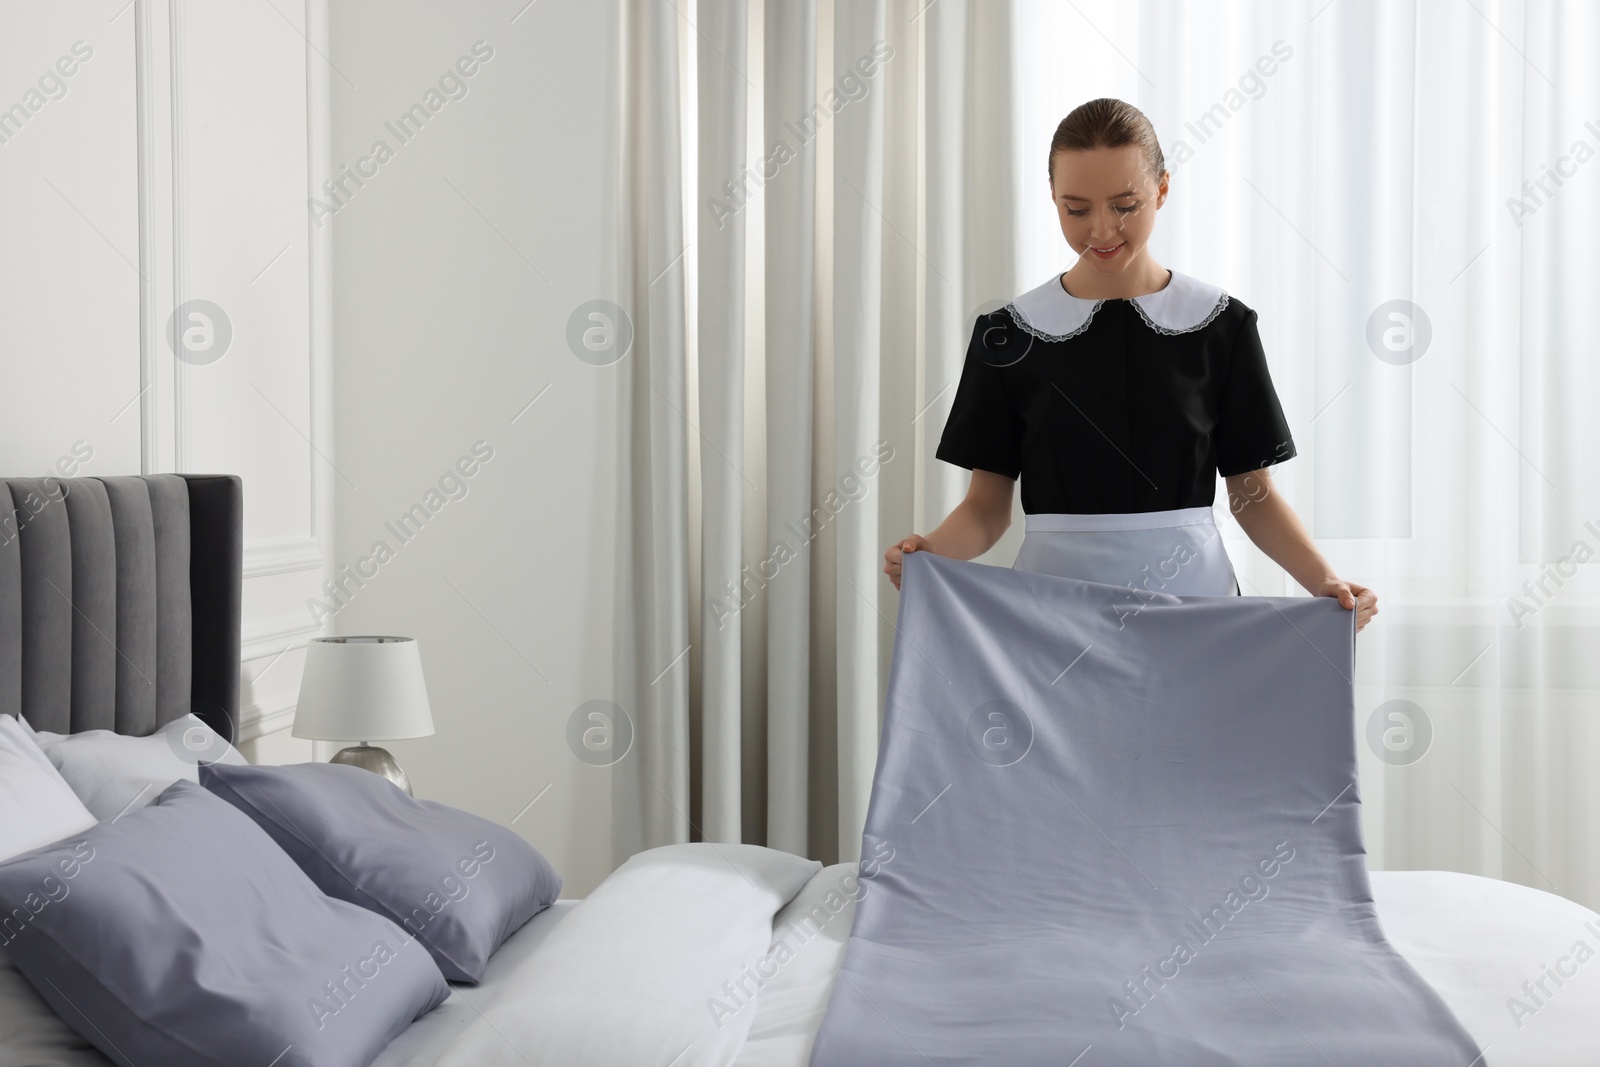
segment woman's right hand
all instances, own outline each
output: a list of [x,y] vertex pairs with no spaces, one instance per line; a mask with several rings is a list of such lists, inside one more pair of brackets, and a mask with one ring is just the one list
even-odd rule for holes
[[886,564],[884,571],[889,577],[896,589],[899,590],[901,585],[902,563],[904,553],[914,551],[933,551],[932,546],[926,538],[919,534],[910,534],[889,548],[885,553]]

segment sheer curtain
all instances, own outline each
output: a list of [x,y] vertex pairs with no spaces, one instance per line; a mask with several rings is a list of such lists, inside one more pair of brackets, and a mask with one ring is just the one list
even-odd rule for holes
[[[1339,573],[1379,592],[1381,613],[1358,637],[1356,691],[1368,852],[1373,868],[1458,870],[1505,878],[1600,907],[1594,766],[1600,754],[1600,586],[1594,561],[1600,551],[1600,434],[1595,285],[1600,224],[1600,79],[1590,54],[1600,35],[1600,7],[1557,3],[1074,4],[1022,1],[1018,15],[1025,188],[1021,225],[1026,278],[1043,278],[1069,264],[1054,216],[1033,187],[1040,144],[1071,105],[1104,94],[1138,104],[1154,122],[1174,177],[1153,241],[1159,261],[1221,284],[1260,312],[1261,332],[1301,454],[1273,475]],[[1217,510],[1247,594],[1304,595],[1239,529],[1223,505]]]
[[[831,861],[855,859],[870,785],[897,595],[880,572],[883,547],[908,531],[931,529],[962,496],[967,473],[932,460],[974,316],[1071,265],[1046,189],[1046,151],[1057,121],[1084,99],[1115,95],[1141,106],[1156,125],[1174,178],[1152,245],[1160,262],[1219,283],[1255,309],[1300,453],[1274,476],[1338,571],[1379,591],[1381,614],[1358,638],[1357,697],[1368,848],[1374,868],[1449,868],[1510,879],[1600,906],[1600,861],[1593,850],[1600,705],[1600,484],[1595,302],[1600,76],[1583,49],[1600,37],[1600,8],[1552,3],[1057,3],[1050,0],[625,1],[617,149],[626,180],[618,264],[636,335],[624,400],[631,432],[617,558],[631,665],[620,697],[636,720],[636,749],[616,767],[615,854],[673,840],[753,841]],[[1237,529],[1220,485],[1218,515],[1247,595],[1305,595]],[[1021,534],[1020,520],[984,561],[1009,565]]]

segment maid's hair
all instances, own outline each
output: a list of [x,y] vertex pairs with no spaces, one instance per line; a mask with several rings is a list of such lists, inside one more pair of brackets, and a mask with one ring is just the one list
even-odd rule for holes
[[1099,148],[1117,148],[1132,144],[1142,147],[1152,182],[1159,183],[1160,176],[1166,170],[1163,152],[1152,124],[1140,109],[1119,99],[1103,97],[1083,103],[1068,114],[1057,127],[1051,143],[1048,168],[1050,179],[1053,184],[1053,162],[1057,152],[1063,150],[1087,150]]

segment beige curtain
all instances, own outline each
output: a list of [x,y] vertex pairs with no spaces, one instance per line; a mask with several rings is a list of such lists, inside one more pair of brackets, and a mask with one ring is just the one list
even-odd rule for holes
[[636,332],[624,388],[627,476],[619,511],[619,610],[629,619],[620,702],[634,722],[634,749],[614,766],[614,850],[618,861],[642,847],[689,839],[754,842],[829,861],[857,859],[872,777],[897,594],[880,571],[884,546],[948,512],[965,490],[965,473],[926,459],[943,424],[976,308],[1016,291],[1011,0],[770,0],[624,2],[617,149],[624,177],[619,265]]

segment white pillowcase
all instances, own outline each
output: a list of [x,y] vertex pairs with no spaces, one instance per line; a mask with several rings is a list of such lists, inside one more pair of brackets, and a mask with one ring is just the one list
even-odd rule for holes
[[98,821],[43,752],[24,726],[10,715],[0,714],[0,862],[88,829]]
[[201,720],[191,713],[168,724],[152,734],[142,737],[118,734],[110,730],[92,730],[69,734],[33,731],[33,740],[96,820],[113,820],[126,811],[146,806],[172,782],[183,779],[198,783],[199,761],[244,764],[249,762]]
[[492,1064],[631,1064],[662,1063],[724,1065],[734,1063],[756,1016],[747,985],[741,1010],[721,1016],[707,998],[712,994],[727,1008],[726,983],[740,983],[765,963],[773,940],[773,918],[822,868],[820,862],[756,845],[695,842],[661,846],[634,854],[596,887],[553,928],[537,950],[520,961],[448,1049],[426,1060],[436,1067],[481,1067]]

